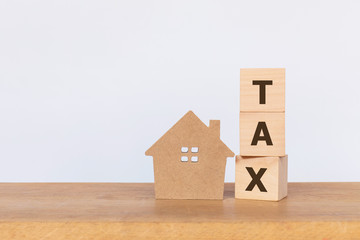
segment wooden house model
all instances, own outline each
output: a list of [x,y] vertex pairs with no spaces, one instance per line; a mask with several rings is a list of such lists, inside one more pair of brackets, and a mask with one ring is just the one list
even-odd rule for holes
[[223,199],[225,169],[227,157],[233,157],[234,153],[220,140],[220,120],[210,120],[209,128],[190,110],[170,129],[145,152],[146,156],[153,156],[155,183],[155,197],[158,199]]

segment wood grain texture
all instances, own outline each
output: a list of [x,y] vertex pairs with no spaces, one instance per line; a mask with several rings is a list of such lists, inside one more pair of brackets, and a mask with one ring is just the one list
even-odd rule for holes
[[234,199],[234,184],[225,184],[224,200],[154,200],[154,184],[90,183],[0,183],[0,240],[35,239],[202,239],[321,239],[360,239],[360,183],[289,183],[288,190],[288,197],[278,202],[267,202],[263,201]]

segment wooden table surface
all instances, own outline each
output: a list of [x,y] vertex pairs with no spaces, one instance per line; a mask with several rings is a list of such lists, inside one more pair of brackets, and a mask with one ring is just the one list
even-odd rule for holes
[[280,239],[319,239],[323,240],[338,239],[360,239],[360,183],[289,183],[289,196],[280,202],[274,202],[234,199],[234,184],[225,184],[224,200],[154,200],[153,184],[146,183],[0,183],[0,240],[15,239],[62,239],[66,240],[77,239],[253,239]]

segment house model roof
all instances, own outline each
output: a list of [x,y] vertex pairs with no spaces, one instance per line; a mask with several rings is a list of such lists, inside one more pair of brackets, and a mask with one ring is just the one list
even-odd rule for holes
[[144,153],[148,156],[153,156],[161,153],[166,147],[170,140],[172,142],[176,141],[180,143],[204,141],[210,146],[214,146],[226,157],[233,157],[234,153],[224,144],[220,138],[220,120],[210,120],[210,127],[206,126],[192,111],[189,111],[171,128],[157,141]]

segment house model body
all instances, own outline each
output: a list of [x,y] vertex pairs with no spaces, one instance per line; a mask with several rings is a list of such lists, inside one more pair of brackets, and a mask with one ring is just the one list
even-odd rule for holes
[[233,157],[234,153],[220,140],[220,120],[210,120],[209,128],[190,110],[170,129],[145,152],[146,156],[153,156],[155,180],[155,197],[158,199],[223,199],[225,169],[227,157]]

